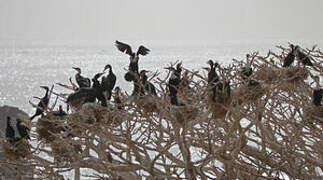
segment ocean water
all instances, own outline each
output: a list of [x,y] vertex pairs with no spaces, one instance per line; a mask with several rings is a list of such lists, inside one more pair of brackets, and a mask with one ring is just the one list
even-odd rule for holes
[[[28,102],[30,100],[37,103],[37,99],[32,98],[34,95],[40,97],[44,95],[44,91],[38,87],[42,85],[50,86],[58,82],[69,84],[68,79],[70,76],[74,79],[75,71],[71,68],[75,66],[82,68],[82,75],[88,77],[93,77],[95,73],[101,72],[106,64],[111,64],[117,77],[117,86],[121,87],[123,91],[131,93],[131,83],[126,82],[123,77],[128,67],[129,60],[128,55],[122,53],[117,50],[113,42],[102,44],[94,44],[90,45],[85,43],[80,44],[74,43],[67,43],[61,42],[57,43],[35,42],[21,43],[13,41],[4,43],[0,43],[0,106],[5,105],[17,106],[31,115],[35,111]],[[151,49],[150,54],[140,59],[139,68],[148,70],[161,72],[161,76],[166,75],[167,71],[163,68],[168,66],[170,62],[174,62],[178,60],[183,61],[183,67],[201,71],[201,67],[206,67],[206,60],[213,59],[224,65],[229,64],[233,58],[239,59],[243,59],[246,53],[257,51],[263,54],[267,53],[269,49],[274,50],[276,45],[288,45],[288,40],[268,40],[266,41],[232,41],[210,42],[183,42],[161,41],[129,41],[135,50],[142,44]],[[303,41],[301,42],[295,42],[306,47],[310,47],[315,44],[322,45],[321,41]],[[69,91],[56,85],[54,91],[61,92],[69,92]]]

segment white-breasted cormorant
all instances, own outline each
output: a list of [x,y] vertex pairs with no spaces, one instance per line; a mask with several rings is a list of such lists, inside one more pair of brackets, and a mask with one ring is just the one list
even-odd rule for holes
[[12,144],[13,143],[17,142],[24,138],[29,139],[30,139],[29,133],[30,129],[28,127],[23,124],[22,123],[22,119],[21,121],[18,117],[16,120],[12,119],[8,116],[7,119],[6,136],[7,141]]
[[302,52],[301,48],[297,45],[296,47],[295,45],[295,51],[296,55],[303,65],[312,66],[313,66],[312,62],[311,61],[311,57]]
[[170,93],[169,95],[171,100],[171,104],[173,105],[180,106],[178,105],[182,106],[184,104],[180,104],[178,103],[177,94],[179,85],[181,81],[181,76],[182,68],[181,66],[182,62],[178,63],[175,70],[173,67],[165,68],[171,71],[171,75],[169,80],[168,82],[168,86]]
[[110,100],[112,95],[112,90],[113,90],[116,83],[116,76],[113,72],[112,70],[112,66],[109,64],[107,64],[104,69],[104,73],[107,69],[109,69],[109,73],[105,78],[103,75],[102,80],[102,85],[104,93],[108,93],[106,95],[107,100]]
[[283,67],[288,67],[294,62],[295,58],[295,46],[292,44],[290,44],[291,51],[290,51],[284,59],[283,62]]
[[46,86],[39,86],[42,88],[46,90],[45,96],[44,97],[40,99],[40,101],[37,106],[38,106],[35,113],[30,119],[31,120],[32,120],[37,116],[41,115],[42,118],[44,116],[43,112],[44,112],[45,109],[46,111],[49,101],[49,95],[48,97],[49,88]]
[[86,77],[81,76],[81,69],[77,67],[73,67],[73,69],[77,71],[77,74],[75,75],[75,79],[77,83],[79,86],[79,88],[85,87],[89,87],[91,86],[91,82],[89,78],[84,78]]
[[143,70],[141,71],[140,72],[140,79],[142,87],[140,88],[143,88],[145,92],[146,92],[150,95],[157,96],[156,89],[154,85],[150,82],[149,83],[148,78],[146,74],[149,71]]
[[140,46],[139,47],[136,53],[132,51],[131,46],[125,43],[118,41],[116,41],[115,44],[118,49],[119,50],[124,53],[128,54],[130,57],[129,72],[127,72],[125,76],[125,80],[129,81],[133,81],[135,77],[134,78],[133,73],[139,73],[138,63],[139,59],[139,55],[145,56],[146,55],[150,52],[150,50],[142,45]]

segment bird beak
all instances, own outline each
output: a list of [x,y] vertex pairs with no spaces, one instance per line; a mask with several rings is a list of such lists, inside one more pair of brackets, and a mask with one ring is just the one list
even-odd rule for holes
[[40,88],[46,89],[48,87],[44,86],[40,86]]

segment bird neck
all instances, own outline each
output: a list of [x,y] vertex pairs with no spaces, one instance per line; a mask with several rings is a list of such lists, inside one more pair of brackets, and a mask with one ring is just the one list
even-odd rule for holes
[[48,96],[49,89],[46,89],[45,97],[47,98]]

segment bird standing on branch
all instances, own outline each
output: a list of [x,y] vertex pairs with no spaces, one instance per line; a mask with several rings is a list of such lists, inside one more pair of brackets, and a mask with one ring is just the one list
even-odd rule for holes
[[126,81],[132,81],[136,78],[134,75],[134,73],[139,74],[138,62],[139,60],[139,55],[145,56],[146,55],[150,52],[150,50],[142,45],[138,48],[137,52],[133,52],[131,46],[125,43],[118,41],[116,41],[115,44],[118,49],[119,50],[124,53],[128,54],[130,57],[129,72],[126,73],[125,78]]

